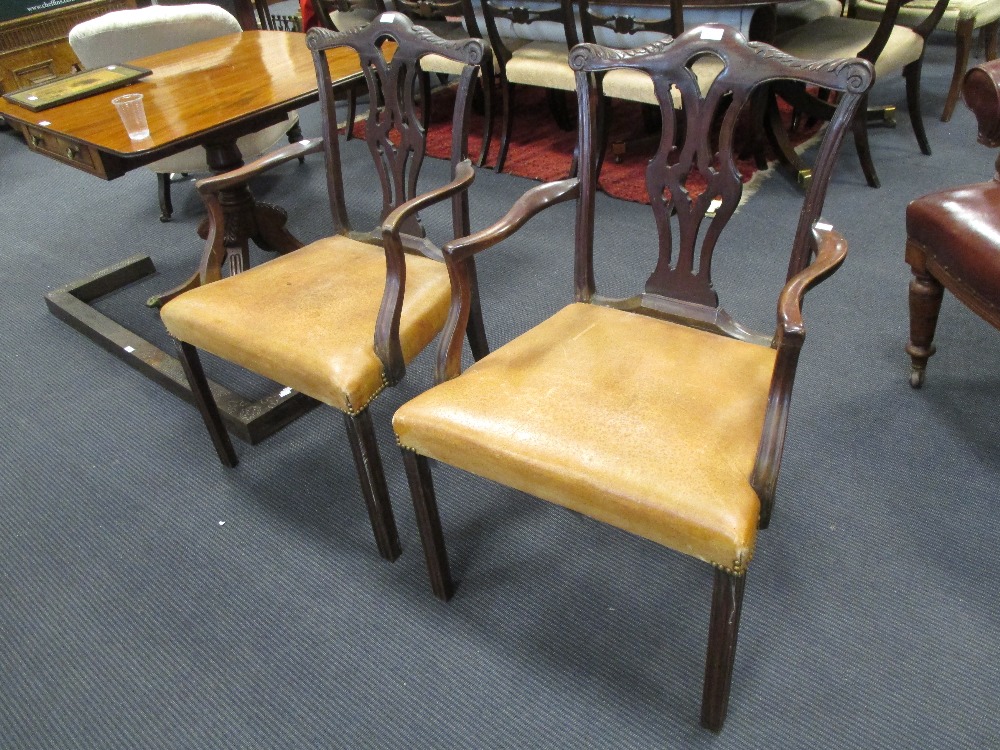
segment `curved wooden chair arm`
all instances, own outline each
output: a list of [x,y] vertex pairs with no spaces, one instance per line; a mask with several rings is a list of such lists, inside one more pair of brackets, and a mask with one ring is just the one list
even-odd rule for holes
[[512,206],[505,216],[488,228],[462,238],[458,238],[447,243],[441,249],[447,261],[463,261],[500,242],[510,236],[541,211],[550,206],[579,197],[579,179],[572,178],[565,180],[543,184],[527,190]]
[[770,518],[786,432],[787,420],[795,372],[806,330],[802,317],[802,304],[805,294],[813,287],[833,274],[844,261],[848,250],[846,240],[828,224],[817,222],[813,226],[812,239],[815,257],[812,263],[787,281],[779,297],[778,308],[778,329],[775,339],[777,354],[768,397],[768,403],[762,435],[758,448],[751,483],[761,501],[760,527],[766,527]]
[[322,152],[323,146],[323,138],[315,138],[295,142],[278,149],[271,151],[248,164],[225,173],[204,178],[195,183],[195,187],[203,197],[211,194],[215,194],[246,182],[252,177],[272,169],[289,161],[301,158],[310,154]]
[[802,316],[802,303],[806,293],[812,288],[833,274],[845,260],[848,248],[847,243],[843,236],[828,224],[817,222],[813,225],[812,236],[815,258],[812,263],[787,281],[779,295],[778,306],[778,330],[777,334],[778,348],[789,342],[789,337],[795,338],[800,346],[805,334],[805,328]]
[[[383,221],[381,230],[387,266],[386,283],[376,323],[374,345],[376,354],[382,362],[386,379],[389,385],[397,383],[405,373],[405,364],[399,337],[399,329],[405,285],[405,254],[401,231],[404,224],[421,210],[467,190],[474,180],[475,171],[469,159],[465,159],[456,165],[455,178],[446,185],[415,197],[392,210]],[[413,247],[412,243],[406,243],[406,247]],[[429,250],[431,243],[425,243]]]
[[452,288],[451,303],[447,320],[439,340],[435,376],[438,383],[457,377],[461,372],[462,338],[468,324],[475,286],[473,281],[472,266],[476,254],[496,244],[513,234],[531,218],[546,208],[579,196],[579,180],[574,178],[533,187],[522,195],[503,218],[486,229],[463,238],[456,239],[446,244],[442,250],[447,265]]

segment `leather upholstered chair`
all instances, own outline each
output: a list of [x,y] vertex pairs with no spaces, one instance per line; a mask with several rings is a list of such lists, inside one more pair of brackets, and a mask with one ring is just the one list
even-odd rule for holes
[[[461,372],[461,333],[474,302],[464,269],[474,256],[501,241],[542,207],[570,194],[574,180],[534,188],[494,227],[443,246],[453,281],[451,311],[438,348],[437,385],[401,406],[392,420],[406,465],[433,591],[442,600],[451,596],[453,587],[428,458],[464,470],[574,510],[702,560],[716,569],[702,709],[702,725],[718,731],[726,713],[745,576],[759,529],[768,525],[783,448],[792,385],[805,330],[801,312],[804,293],[834,272],[846,257],[846,242],[820,215],[835,154],[874,75],[870,63],[861,60],[801,61],[746,38],[730,27],[709,24],[639,50],[616,50],[585,43],[570,54],[578,85],[580,172],[575,261],[575,301]],[[710,276],[713,253],[744,189],[734,165],[733,136],[736,121],[759,87],[785,78],[843,93],[818,154],[816,171],[799,215],[773,333],[751,333],[722,310]],[[596,178],[595,142],[589,76],[621,67],[643,70],[653,78],[665,130],[645,175],[657,229],[658,262],[638,296],[614,300],[596,292],[593,260]],[[723,69],[704,95],[688,68],[692,61],[706,55],[717,57]],[[696,171],[708,182],[700,196],[686,188]],[[678,87],[684,106],[675,108],[670,86]],[[713,200],[721,203],[712,219],[705,216]],[[771,237],[771,225],[759,229]]]
[[[205,380],[197,349],[205,350],[342,411],[380,554],[391,561],[400,553],[398,539],[369,410],[378,393],[402,379],[407,364],[437,335],[447,316],[450,284],[438,250],[425,237],[416,212],[437,202],[452,200],[454,237],[468,232],[467,188],[475,174],[466,154],[469,90],[485,50],[481,41],[446,42],[415,26],[402,14],[387,12],[362,29],[341,33],[315,27],[305,36],[317,67],[324,138],[290,145],[236,171],[199,181],[198,188],[208,207],[210,221],[200,286],[169,300],[161,309],[162,321],[175,340],[196,401],[221,461],[232,467],[236,456]],[[335,234],[245,271],[247,259],[227,249],[218,192],[270,168],[321,149],[326,154],[329,200]],[[370,108],[365,134],[383,194],[382,223],[371,232],[352,231],[347,217],[336,113],[326,50],[345,46],[359,53],[370,102],[383,102]],[[453,126],[452,181],[440,189],[413,196],[426,145],[412,102],[419,57],[435,53],[468,63],[458,85]],[[477,304],[468,330],[474,356],[483,356],[488,348]],[[219,279],[207,275],[228,256],[235,274]],[[386,39],[398,44],[389,62],[381,54]]]
[[[68,40],[74,52],[86,68],[126,62],[200,41],[242,31],[239,21],[230,13],[215,5],[203,3],[172,6],[155,6],[114,11],[76,25],[70,31]],[[194,174],[210,172],[205,150],[198,146],[154,162],[147,167],[158,176],[161,221],[169,221],[173,211],[170,193],[171,174]],[[302,139],[297,114],[291,113],[286,120],[237,139],[237,145],[245,159],[256,158],[287,136],[290,142]]]
[[[916,389],[923,385],[928,358],[935,352],[933,341],[944,290],[948,290],[968,308],[995,327],[1000,328],[1000,179],[1000,161],[998,157],[993,180],[952,188],[917,198],[908,205],[906,212],[906,260],[914,274],[909,286],[910,335],[906,350],[911,358],[910,384]],[[1000,147],[1000,61],[992,61],[969,70],[964,79],[963,90],[965,101],[978,119],[978,142],[993,148]]]
[[[985,47],[987,61],[997,58],[997,35],[1000,28],[1000,0],[949,0],[947,8],[936,26],[939,30],[952,31],[956,36],[956,54],[954,70],[941,118],[943,122],[949,122],[959,98],[963,77],[968,67],[974,32],[978,28]],[[915,0],[900,9],[898,22],[916,27],[936,6],[935,0]],[[885,0],[856,0],[854,7],[856,18],[877,19],[885,7]]]
[[[931,151],[923,124],[920,102],[921,71],[926,41],[944,12],[949,0],[936,0],[933,10],[916,26],[912,28],[897,22],[902,8],[916,0],[888,0],[883,12],[876,21],[850,17],[823,16],[777,36],[774,42],[776,47],[797,57],[817,59],[857,56],[870,61],[875,67],[877,79],[882,80],[891,74],[901,72],[905,80],[908,110],[912,127],[922,153],[929,155]],[[867,111],[867,101],[858,112],[854,128],[855,144],[867,183],[874,188],[880,185],[868,143],[868,119],[886,119],[886,112],[891,113],[890,120],[894,123],[894,108]],[[810,117],[828,120],[834,107],[825,100],[799,87],[783,86],[779,93],[797,109]],[[809,170],[783,139],[778,146],[783,159],[793,164],[802,180],[808,177]],[[772,129],[776,135],[782,132],[776,125]]]

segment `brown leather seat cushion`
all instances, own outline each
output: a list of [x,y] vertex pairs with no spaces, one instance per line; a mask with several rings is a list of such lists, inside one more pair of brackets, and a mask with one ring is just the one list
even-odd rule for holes
[[[161,317],[172,336],[351,414],[361,411],[384,386],[382,363],[374,352],[374,329],[385,282],[386,264],[382,248],[339,236],[320,240],[242,273],[181,294],[162,308]],[[409,362],[433,339],[444,324],[450,299],[450,284],[444,264],[419,256],[408,255],[405,296],[400,326],[400,338],[405,362]]]
[[774,350],[640,315],[587,304],[573,304],[475,364],[457,378],[438,385],[402,406],[392,420],[401,446],[596,518],[734,572],[743,572],[753,553],[760,501],[749,483],[761,432],[775,357]]
[[973,291],[990,305],[1000,305],[1000,184],[991,181],[947,190],[921,197],[909,203],[906,213],[907,236],[923,246],[931,261],[940,266],[952,278]]

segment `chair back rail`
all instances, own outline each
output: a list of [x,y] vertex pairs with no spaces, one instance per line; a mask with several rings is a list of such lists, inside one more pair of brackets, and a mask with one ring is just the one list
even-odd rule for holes
[[496,24],[496,19],[504,19],[515,25],[525,25],[541,21],[549,21],[564,26],[568,50],[580,42],[576,28],[574,9],[574,0],[557,0],[542,3],[510,2],[503,0],[480,0],[488,36],[494,51],[503,64],[509,61],[512,53],[504,42]]
[[[596,190],[595,147],[590,111],[597,104],[586,77],[616,68],[640,69],[653,78],[663,124],[659,144],[646,170],[646,184],[656,224],[659,252],[657,262],[640,297],[606,303],[688,318],[694,316],[712,328],[722,328],[727,334],[746,338],[741,328],[725,323],[730,319],[720,308],[711,275],[712,256],[718,240],[740,202],[744,187],[735,163],[734,133],[739,116],[753,95],[775,80],[792,80],[844,93],[817,158],[814,178],[803,205],[791,251],[788,279],[803,269],[812,259],[812,228],[821,211],[834,158],[861,97],[874,79],[871,66],[856,59],[817,62],[800,60],[763,43],[749,42],[735,29],[709,23],[680,36],[626,51],[589,44],[574,47],[569,62],[576,72],[579,97],[581,165],[585,168],[579,205],[575,270],[576,299],[591,302],[596,294],[593,261],[594,202]],[[703,96],[690,65],[697,59],[709,55],[717,57],[724,67]],[[685,186],[696,172],[707,182],[707,190],[693,199]],[[675,109],[671,88],[680,90],[682,106]],[[714,216],[707,217],[714,200]]]
[[[577,0],[577,9],[583,42],[596,44],[595,27],[603,27],[619,35],[625,36],[643,32],[655,32],[675,37],[684,32],[683,13],[683,0],[669,0],[669,3],[658,4],[648,3],[634,7],[622,7],[616,4],[605,4],[588,0]],[[639,17],[635,11],[641,7],[645,13],[647,7],[651,15],[659,17]],[[670,11],[664,18],[663,11]]]

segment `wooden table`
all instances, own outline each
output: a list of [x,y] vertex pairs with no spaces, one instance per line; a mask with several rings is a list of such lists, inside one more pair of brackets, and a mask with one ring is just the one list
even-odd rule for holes
[[[284,119],[289,111],[318,100],[315,69],[303,34],[277,31],[247,31],[240,34],[227,35],[130,62],[151,69],[154,74],[125,89],[108,92],[35,113],[0,99],[0,115],[23,135],[31,150],[108,181],[162,158],[194,146],[204,146],[211,169],[222,173],[243,164],[235,139]],[[88,302],[156,271],[151,259],[140,254],[45,295],[51,312],[126,362],[190,401],[191,395],[179,361],[94,309]],[[213,383],[225,419],[235,433],[252,444],[279,429],[315,403],[301,394],[281,392],[254,403]],[[226,244],[244,247],[251,238],[264,248],[281,252],[295,246],[283,229],[286,214],[278,207],[257,203],[246,187],[230,190],[222,199],[231,233]],[[131,142],[110,100],[125,91],[143,93],[151,137]],[[361,74],[358,57],[347,49],[329,52],[334,80],[348,82]],[[165,297],[198,283],[196,275]],[[198,257],[193,253],[192,268]]]

